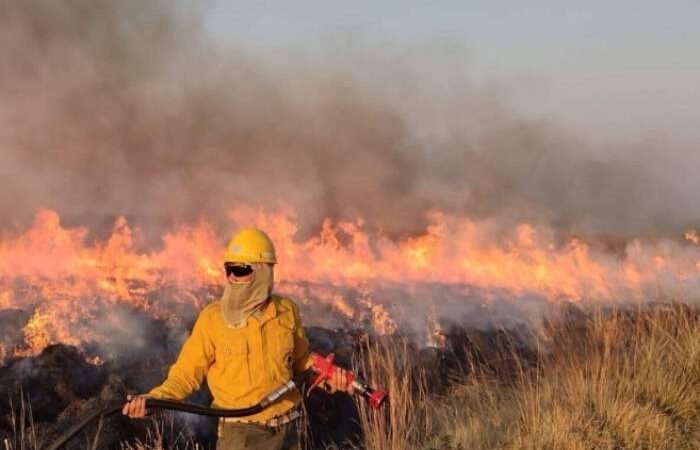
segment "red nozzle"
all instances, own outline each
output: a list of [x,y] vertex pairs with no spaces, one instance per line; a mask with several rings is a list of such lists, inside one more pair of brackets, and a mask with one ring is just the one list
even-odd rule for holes
[[[378,390],[373,389],[357,378],[355,374],[350,371],[346,371],[347,384],[353,384],[357,393],[364,396],[368,401],[371,407],[376,410],[380,409],[384,403],[387,397],[387,392],[382,390]],[[311,353],[311,357],[313,362],[312,370],[318,374],[312,383],[311,388],[312,389],[324,381],[330,379],[337,367],[334,363],[334,354],[332,353],[325,357],[317,353]]]
[[333,363],[335,354],[331,353],[325,357],[317,353],[311,353],[311,357],[313,362],[312,368],[317,375],[312,384],[310,389],[317,387],[322,382],[331,378],[335,369],[335,365]]
[[379,410],[383,405],[386,399],[387,395],[386,391],[379,390],[375,390],[369,395],[368,400],[370,405],[372,409]]

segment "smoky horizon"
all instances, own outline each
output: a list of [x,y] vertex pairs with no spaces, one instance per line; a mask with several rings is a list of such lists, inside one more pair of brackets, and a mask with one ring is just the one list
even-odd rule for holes
[[293,50],[277,58],[213,39],[202,22],[206,8],[184,3],[98,0],[61,3],[35,0],[24,2],[3,1],[0,24],[0,175],[4,181],[0,196],[0,227],[6,230],[26,229],[41,208],[56,210],[68,226],[85,226],[104,237],[120,215],[142,228],[152,240],[175,225],[204,219],[226,230],[229,210],[241,203],[269,209],[290,208],[296,212],[302,237],[316,234],[324,221],[364,221],[366,227],[398,239],[423,233],[434,211],[499,223],[509,229],[524,222],[547,226],[564,236],[677,237],[697,225],[700,214],[693,195],[700,183],[695,175],[700,158],[697,152],[659,137],[631,136],[625,142],[607,145],[568,131],[553,118],[530,118],[510,106],[507,86],[481,84],[470,77],[467,51],[443,46],[444,58],[385,39],[371,49],[329,38],[327,59],[295,58]]

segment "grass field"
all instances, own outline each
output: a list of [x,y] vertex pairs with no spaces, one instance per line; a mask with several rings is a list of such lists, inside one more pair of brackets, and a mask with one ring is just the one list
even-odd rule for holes
[[[700,448],[700,315],[682,305],[663,305],[641,311],[600,311],[572,320],[544,324],[532,333],[536,357],[523,357],[506,345],[501,358],[512,363],[507,365],[470,361],[462,361],[469,370],[445,387],[435,389],[428,374],[416,363],[417,353],[406,342],[396,339],[372,343],[358,360],[362,369],[376,385],[388,387],[392,400],[383,411],[376,414],[359,401],[363,429],[362,446],[368,450],[574,449],[637,449],[676,450]],[[32,450],[35,439],[29,426],[17,430],[21,435],[4,441],[4,450]],[[156,431],[149,444],[135,444],[137,449],[162,448]],[[29,414],[23,406],[17,413]]]
[[475,366],[470,375],[456,382],[443,395],[428,395],[428,379],[413,371],[400,346],[374,346],[366,355],[367,364],[377,383],[387,385],[393,394],[386,417],[362,408],[361,413],[365,432],[364,447],[369,450],[430,449],[574,449],[675,449],[700,449],[700,317],[685,306],[657,306],[652,310],[619,312],[598,311],[580,320],[544,326],[538,330],[538,359],[522,361],[510,375],[494,370],[492,365]]

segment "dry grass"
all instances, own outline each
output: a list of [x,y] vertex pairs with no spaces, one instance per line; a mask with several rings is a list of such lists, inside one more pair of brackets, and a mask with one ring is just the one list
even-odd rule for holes
[[[447,392],[431,393],[426,375],[419,368],[417,352],[404,341],[392,340],[370,343],[358,360],[358,367],[374,385],[386,387],[391,393],[389,404],[380,413],[371,410],[360,400],[360,416],[364,433],[362,447],[368,450],[518,450],[522,449],[679,450],[700,448],[700,316],[686,307],[670,306],[637,312],[600,312],[566,323],[550,324],[537,331],[538,341],[535,361],[521,359],[515,352],[504,356],[516,364],[504,364],[507,370],[495,370],[493,365],[461,360],[462,367],[469,367],[469,373],[452,384]],[[31,450],[37,447],[28,407],[22,404],[14,414],[25,418],[18,420],[14,438],[5,440],[0,450]],[[126,449],[145,450],[172,447],[173,442],[163,442],[164,431],[161,424],[147,441],[122,446]],[[174,442],[179,448],[194,448],[183,436]]]
[[[169,414],[158,414],[150,419],[151,423],[144,441],[137,440],[130,442],[122,442],[121,446],[122,450],[155,450],[180,449],[201,450],[198,444],[194,442],[188,429],[183,427],[174,420],[173,416]],[[166,440],[166,436],[171,438]]]
[[[204,450],[192,439],[190,430],[174,420],[173,416],[169,414],[155,414],[148,419],[150,423],[144,440],[125,439],[120,446],[122,450],[169,450],[173,449]],[[50,442],[45,435],[42,440],[37,437],[38,433],[33,419],[30,402],[21,394],[19,405],[10,404],[10,408],[7,414],[8,419],[12,425],[11,436],[0,436],[0,450],[39,450],[46,447]],[[73,440],[78,442],[78,447],[93,450],[103,448],[105,442],[100,440],[103,423],[101,419],[82,436],[76,436]]]
[[376,449],[410,449],[415,442],[420,442],[433,427],[429,399],[427,393],[425,375],[416,369],[415,353],[410,350],[407,341],[387,341],[376,343],[369,343],[367,349],[358,359],[358,368],[373,385],[384,388],[391,393],[390,399],[380,412],[372,410],[366,402],[362,401],[358,403],[362,428],[364,432],[364,447],[369,450]]
[[30,401],[26,400],[24,395],[21,391],[19,405],[15,405],[11,400],[8,413],[8,419],[12,427],[12,436],[3,437],[2,442],[2,450],[38,450],[39,448],[37,437],[36,428],[34,424]]
[[584,323],[550,326],[540,330],[542,342],[538,363],[528,369],[524,363],[509,382],[487,370],[477,371],[452,387],[448,395],[427,397],[420,377],[407,374],[411,369],[400,349],[369,351],[370,372],[378,384],[385,383],[393,391],[391,408],[382,416],[362,407],[361,413],[365,432],[365,448],[369,450],[446,449],[613,449],[680,449],[700,448],[700,321],[697,314],[684,307],[669,307],[660,310],[631,313],[595,313]]

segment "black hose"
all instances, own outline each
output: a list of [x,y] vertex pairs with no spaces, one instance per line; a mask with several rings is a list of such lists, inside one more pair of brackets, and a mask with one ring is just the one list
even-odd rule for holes
[[[303,396],[308,386],[307,381],[312,372],[309,370],[302,372],[286,383],[277,388],[257,404],[249,407],[238,409],[221,409],[189,404],[171,400],[146,398],[146,409],[174,410],[212,417],[245,417],[261,412],[274,403],[285,394],[295,389],[299,390]],[[45,450],[58,450],[77,434],[94,421],[120,412],[126,403],[119,404],[104,408],[93,412],[68,430],[65,434],[61,436],[50,446]]]
[[[201,415],[217,417],[242,417],[252,415],[261,412],[265,407],[260,403],[247,408],[237,409],[225,409],[213,408],[183,403],[175,401],[146,398],[146,408],[152,409],[173,410],[186,412]],[[47,450],[58,450],[83,429],[95,420],[120,412],[126,403],[112,406],[93,412],[71,428],[51,445]]]

